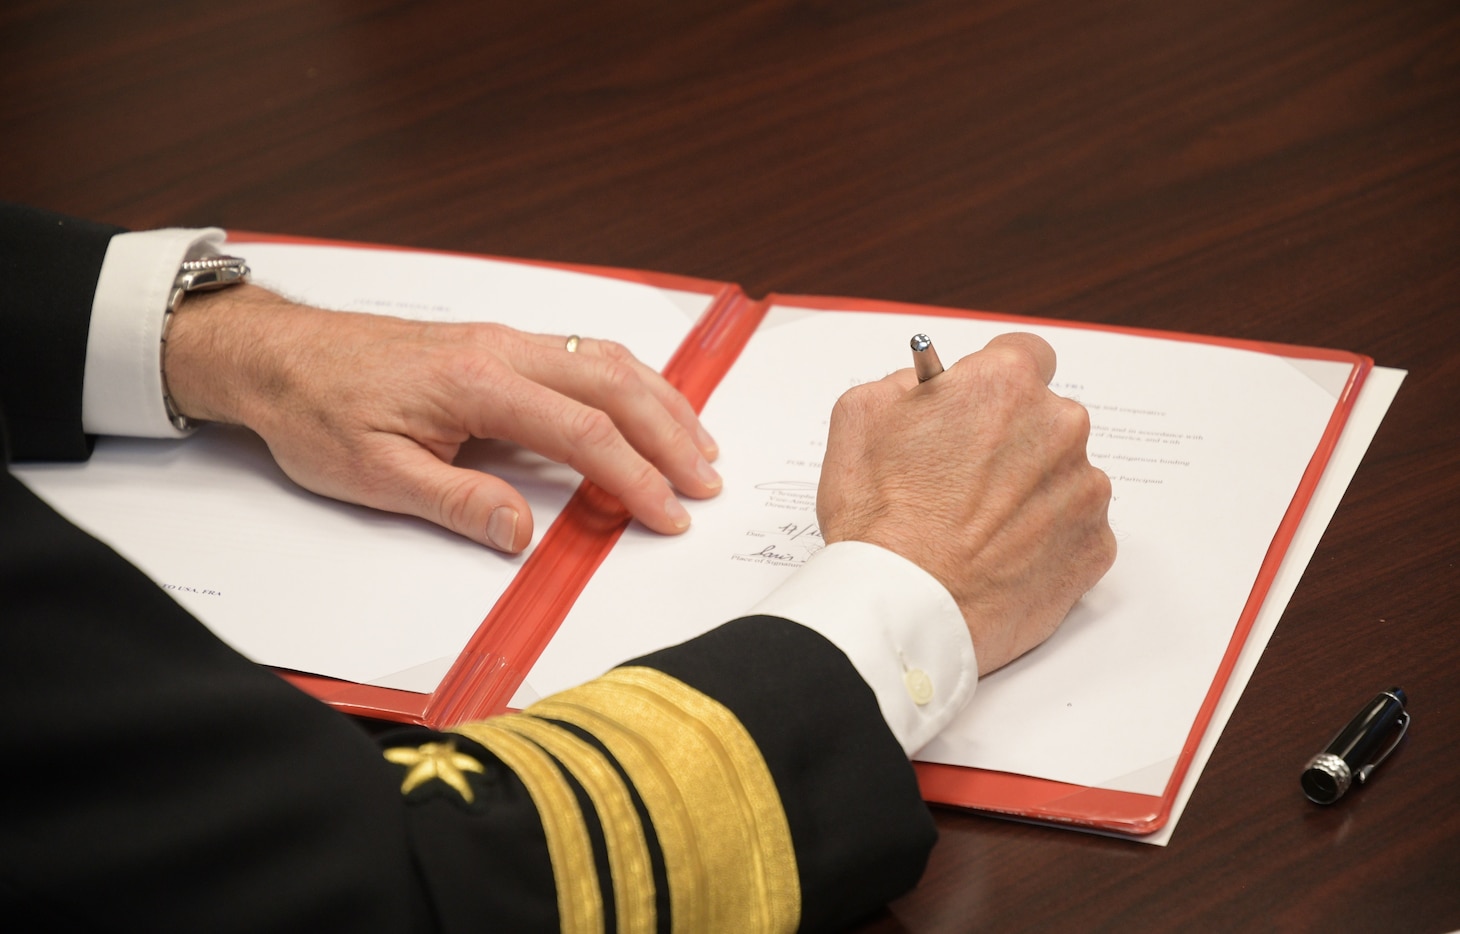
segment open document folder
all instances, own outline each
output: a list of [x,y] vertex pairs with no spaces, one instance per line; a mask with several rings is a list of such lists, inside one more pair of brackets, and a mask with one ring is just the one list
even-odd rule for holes
[[[26,467],[19,476],[66,515],[125,554],[233,646],[344,710],[443,726],[526,703],[599,674],[617,662],[693,636],[744,612],[822,546],[813,506],[831,406],[844,389],[909,364],[908,337],[927,331],[950,362],[1008,330],[1030,330],[1052,343],[1060,362],[1053,389],[1085,403],[1091,415],[1090,459],[1113,479],[1111,519],[1120,546],[1116,565],[1046,644],[983,680],[959,720],[920,754],[920,779],[929,800],[1137,834],[1162,827],[1239,652],[1372,363],[1349,353],[847,299],[776,297],[752,302],[734,285],[620,270],[588,270],[442,254],[242,236],[230,242],[266,287],[324,307],[447,320],[492,320],[527,330],[613,337],[682,387],[720,443],[724,493],[689,505],[695,524],[684,537],[662,538],[633,525],[613,500],[564,468],[508,446],[486,443],[467,448],[463,462],[503,475],[529,497],[538,535],[525,557],[507,558],[416,519],[387,515],[313,496],[283,478],[259,440],[245,431],[211,426],[186,441],[101,440],[88,464]],[[623,627],[625,606],[655,607]]]

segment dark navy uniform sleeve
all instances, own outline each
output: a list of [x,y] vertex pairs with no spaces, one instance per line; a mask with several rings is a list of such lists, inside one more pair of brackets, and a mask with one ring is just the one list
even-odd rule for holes
[[92,299],[110,238],[123,229],[0,202],[0,403],[9,426],[11,460],[85,460],[90,446],[81,428],[82,387]]

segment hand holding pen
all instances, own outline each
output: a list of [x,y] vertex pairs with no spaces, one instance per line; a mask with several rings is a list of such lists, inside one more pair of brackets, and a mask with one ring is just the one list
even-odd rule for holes
[[904,369],[846,392],[835,405],[818,496],[818,514],[826,541],[859,540],[886,547],[927,570],[949,589],[969,624],[981,674],[1001,666],[1052,635],[1071,607],[1108,569],[1114,558],[1114,537],[1107,522],[1110,480],[1085,457],[1090,422],[1085,408],[1048,390],[1056,365],[1052,347],[1033,334],[1004,334],[944,371],[926,336],[914,346],[915,370]]

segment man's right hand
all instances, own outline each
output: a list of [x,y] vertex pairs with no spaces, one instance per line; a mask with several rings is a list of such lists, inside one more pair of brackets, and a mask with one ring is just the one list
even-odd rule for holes
[[1050,637],[1075,602],[1103,576],[1115,559],[1115,541],[1106,516],[1112,492],[1108,476],[1087,461],[1088,415],[1082,405],[1054,394],[1047,386],[1055,371],[1055,353],[1045,341],[1029,333],[1004,334],[926,383],[918,384],[910,369],[846,392],[834,408],[818,494],[818,515],[825,541],[859,540],[885,547],[921,566],[949,588],[971,632],[981,674],[997,669]]

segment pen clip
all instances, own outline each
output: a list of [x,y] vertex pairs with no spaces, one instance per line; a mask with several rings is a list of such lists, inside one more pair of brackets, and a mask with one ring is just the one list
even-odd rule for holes
[[1374,770],[1391,754],[1406,734],[1410,721],[1410,713],[1406,710],[1402,715],[1402,719],[1397,722],[1399,727],[1398,731],[1392,740],[1378,757],[1378,758],[1356,771],[1355,776],[1360,783],[1365,783]]

